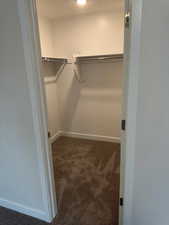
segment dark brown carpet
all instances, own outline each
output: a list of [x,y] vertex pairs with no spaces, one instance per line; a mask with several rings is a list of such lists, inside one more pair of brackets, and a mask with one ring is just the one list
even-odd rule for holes
[[115,143],[103,142],[62,137],[57,140],[53,146],[53,154],[54,166],[56,189],[58,201],[59,213],[54,224],[59,225],[118,225],[119,190],[120,170],[120,145]]
[[[101,142],[77,139],[62,137],[57,140],[53,146],[53,152],[54,168],[59,211],[57,218],[53,221],[52,225],[118,225],[119,186],[120,178],[120,145],[106,142]],[[25,215],[20,214],[10,210],[0,207],[0,225],[49,225],[46,223]]]
[[49,224],[39,220],[33,218],[10,210],[0,207],[0,225],[49,225]]

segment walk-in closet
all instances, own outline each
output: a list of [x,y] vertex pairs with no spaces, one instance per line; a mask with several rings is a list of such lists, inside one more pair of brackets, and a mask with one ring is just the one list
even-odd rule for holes
[[120,183],[121,151],[121,131],[123,88],[123,56],[124,34],[124,0],[37,0],[37,7],[42,59],[42,76],[46,97],[46,102],[48,114],[48,130],[49,142],[51,143],[58,211],[58,215],[55,219],[55,224],[60,225],[119,225],[120,212]]

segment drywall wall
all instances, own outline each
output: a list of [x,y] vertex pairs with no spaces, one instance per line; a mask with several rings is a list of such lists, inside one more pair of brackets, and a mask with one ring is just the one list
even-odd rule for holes
[[0,100],[1,104],[0,123],[0,206],[4,206],[34,216],[45,219],[46,214],[42,191],[42,186],[40,174],[41,172],[39,166],[37,155],[37,149],[34,128],[31,102],[30,101],[30,95],[28,87],[28,82],[26,72],[26,67],[24,59],[24,52],[17,6],[17,1],[6,0],[0,2],[0,18],[1,24],[0,47]]
[[[168,204],[169,200],[169,196],[168,192],[169,188],[169,176],[168,178],[169,165],[168,161],[169,155],[169,143],[168,139],[169,129],[169,106],[167,101],[169,94],[169,65],[168,61],[169,57],[169,46],[168,42],[169,38],[169,28],[168,24],[169,18],[169,1],[165,0],[158,1],[150,0],[149,1],[143,0],[142,23],[141,44],[140,65],[138,99],[137,120],[135,160],[134,176],[133,197],[133,210],[131,218],[131,225],[160,225],[158,224],[168,225],[169,221]],[[159,14],[161,11],[160,16],[154,16]]]
[[123,10],[116,11],[112,11],[89,14],[77,16],[74,17],[57,20],[53,22],[55,31],[54,38],[55,52],[55,56],[64,57],[72,57],[72,55],[80,54],[81,55],[93,55],[103,53],[101,54],[114,53],[122,53],[123,51],[123,20]]
[[67,132],[73,132],[82,134],[103,136],[119,138],[120,136],[120,124],[121,108],[122,86],[122,62],[99,64],[98,63],[85,65],[81,66],[81,72],[83,83],[79,83],[71,71],[73,69],[71,65],[68,65],[65,70],[60,77],[58,82],[59,94],[60,92],[59,99],[60,113],[61,125],[62,131]]
[[[83,134],[104,136],[113,137],[119,139],[120,135],[121,106],[122,88],[122,62],[117,63],[93,64],[88,65],[86,64],[81,67],[83,83],[81,85],[75,78],[72,65],[67,65],[64,71],[60,77],[57,83],[59,91],[59,101],[61,125],[62,132],[73,132]],[[113,11],[111,12],[104,12],[67,18],[54,22],[54,36],[55,52],[56,56],[70,58],[75,54],[86,55],[115,53],[119,53],[123,52],[123,11]]]
[[[100,64],[86,65],[82,67],[82,75],[85,82],[81,85],[75,78],[72,65],[67,65],[64,71],[56,83],[56,99],[53,95],[54,91],[54,84],[46,85],[46,91],[47,99],[49,128],[52,134],[58,131],[58,127],[62,132],[73,132],[82,134],[95,135],[119,138],[120,134],[121,107],[122,89],[122,62],[109,64]],[[67,57],[71,59],[74,54],[86,55],[114,53],[123,53],[123,10],[118,11],[111,11],[77,16],[69,18],[65,18],[60,20],[50,20],[39,15],[40,35],[41,39],[42,53],[43,56],[47,56],[47,48],[51,53],[51,46],[55,46],[52,53],[57,57]],[[46,69],[44,71],[45,76],[51,76],[51,71]],[[51,65],[52,71],[53,74],[53,68]]]
[[[45,89],[46,99],[48,114],[48,125],[49,131],[52,137],[53,137],[57,134],[60,129],[59,120],[59,116],[58,95],[58,89],[56,83],[57,82],[46,82],[45,84],[44,82]],[[52,21],[46,18],[39,15],[38,16],[39,28],[41,44],[41,48],[42,56],[45,57],[54,57],[54,46],[52,28]],[[51,63],[47,63],[43,62],[42,65],[42,79],[46,77],[52,77],[56,76],[57,67],[55,64]]]
[[54,137],[60,131],[59,116],[58,98],[57,92],[58,94],[56,83],[55,81],[48,82],[45,82],[46,98],[47,102],[48,118],[48,125],[51,136],[52,137]]
[[38,19],[40,35],[41,45],[42,56],[49,57],[53,57],[54,55],[54,45],[52,29],[53,28],[52,25],[51,20],[45,17],[43,17],[39,15],[38,14]]

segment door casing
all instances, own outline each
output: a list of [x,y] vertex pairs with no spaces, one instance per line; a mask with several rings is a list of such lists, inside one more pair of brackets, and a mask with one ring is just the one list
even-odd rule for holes
[[136,121],[137,111],[138,93],[139,73],[140,43],[141,34],[142,16],[142,12],[143,0],[125,0],[125,14],[129,12],[130,14],[130,24],[129,28],[125,28],[124,41],[124,75],[123,98],[123,117],[126,121],[126,130],[122,133],[121,160],[121,180],[120,193],[124,200],[124,204],[123,207],[120,207],[120,225],[131,225],[132,212],[133,208],[132,204],[134,175],[135,148],[136,144]]
[[[17,0],[19,10],[19,14],[22,31],[25,50],[26,64],[29,76],[29,88],[31,95],[32,108],[34,119],[34,124],[36,132],[35,134],[39,148],[38,153],[39,165],[41,169],[41,177],[43,194],[44,204],[46,209],[47,221],[50,223],[57,213],[56,195],[54,183],[53,165],[51,149],[48,138],[47,111],[44,86],[41,75],[41,55],[39,33],[37,19],[36,0]],[[120,225],[131,225],[132,209],[133,178],[134,168],[135,142],[136,121],[137,109],[138,88],[139,76],[138,78],[139,70],[140,38],[141,34],[142,8],[143,0],[125,0],[126,10],[130,9],[131,16],[130,29],[125,29],[124,69],[124,77],[125,75],[124,86],[123,117],[126,121],[126,131],[122,133],[122,156],[121,179],[121,184],[120,193],[124,200],[124,204],[123,209],[120,209]]]

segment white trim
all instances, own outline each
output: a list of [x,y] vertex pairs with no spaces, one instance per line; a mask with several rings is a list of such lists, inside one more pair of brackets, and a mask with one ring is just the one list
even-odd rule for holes
[[141,29],[142,21],[142,12],[143,0],[129,0],[131,11],[131,31],[128,44],[129,46],[127,54],[129,58],[127,59],[125,67],[126,67],[125,74],[127,77],[127,98],[126,118],[126,135],[124,139],[125,140],[124,147],[123,151],[125,152],[125,158],[124,191],[124,201],[123,214],[123,218],[122,225],[130,225],[134,223],[132,223],[133,209],[133,195],[134,173],[135,154],[136,140],[136,120],[137,112],[138,92],[139,72],[140,66],[139,68],[140,48]]
[[0,199],[0,204],[2,207],[10,209],[26,215],[37,218],[38,219],[40,219],[44,221],[48,222],[48,217],[45,212],[28,207],[18,203],[10,201],[4,199]]
[[[29,91],[32,108],[32,114],[34,122],[34,129],[37,148],[38,161],[39,167],[39,171],[41,179],[41,183],[43,199],[43,206],[46,214],[47,222],[51,222],[55,216],[57,212],[55,191],[54,184],[53,166],[52,161],[50,147],[48,142],[48,138],[47,116],[45,102],[44,91],[44,87],[41,75],[41,64],[40,43],[39,38],[37,18],[36,11],[36,1],[32,0],[17,0],[19,17],[20,21],[22,36],[25,58],[26,69],[28,82],[29,86]],[[41,218],[42,220],[45,218]]]
[[120,138],[118,137],[105,136],[97,135],[89,134],[74,132],[70,132],[60,131],[60,136],[64,136],[69,137],[78,138],[92,140],[99,141],[103,141],[116,143],[120,143]]
[[[130,41],[131,27],[131,23],[130,26],[126,28],[125,25],[125,20],[124,22],[124,57],[123,62],[124,66],[123,83],[123,90],[122,109],[122,115],[121,119],[124,120],[122,119],[126,120],[127,103],[128,91],[128,83],[129,77],[128,73],[129,61]],[[121,131],[121,145],[120,170],[120,198],[124,198],[124,185],[125,167],[126,149],[125,151],[126,145],[126,131]],[[131,9],[130,0],[125,0],[124,17],[126,14],[130,14],[131,16]],[[119,205],[119,225],[122,225],[123,223],[123,207]]]
[[50,143],[52,144],[61,136],[61,132],[59,130],[56,134],[51,137],[50,138]]
[[58,131],[57,133],[50,138],[50,142],[51,144],[55,142],[58,138],[62,136],[76,138],[85,139],[99,141],[103,141],[116,143],[120,143],[120,137],[103,136],[99,135],[87,134],[84,133],[72,132]]

